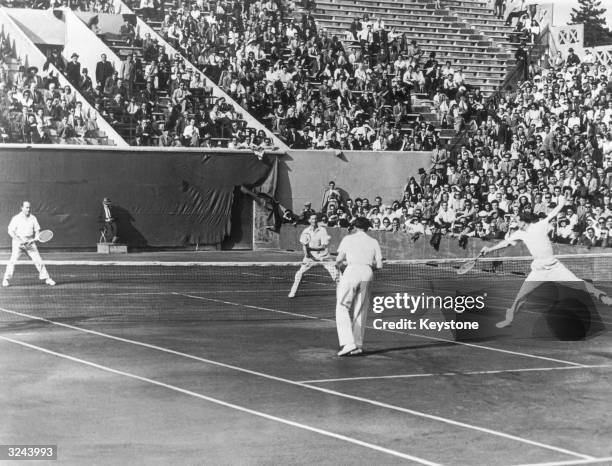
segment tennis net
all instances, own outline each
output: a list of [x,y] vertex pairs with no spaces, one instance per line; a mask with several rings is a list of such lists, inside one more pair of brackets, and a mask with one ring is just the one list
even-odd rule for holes
[[[291,300],[287,297],[297,271],[303,263],[296,262],[146,262],[124,261],[46,261],[47,267],[58,286],[50,287],[38,281],[32,262],[22,261],[17,266],[10,287],[0,289],[0,322],[8,325],[43,319],[76,321],[195,321],[307,319],[334,318],[336,286],[325,267],[317,264],[304,273],[296,297]],[[524,257],[484,258],[466,275],[458,275],[457,270],[467,259],[446,259],[386,261],[383,269],[375,273],[373,294],[418,293],[456,293],[460,291],[484,291],[502,288],[516,292],[529,271],[531,259]],[[557,257],[579,277],[601,283],[612,282],[612,254],[578,254]],[[0,271],[6,265],[6,261],[0,261]]]

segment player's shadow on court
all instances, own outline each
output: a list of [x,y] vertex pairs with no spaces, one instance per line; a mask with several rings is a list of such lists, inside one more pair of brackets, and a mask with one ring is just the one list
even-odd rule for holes
[[134,225],[135,219],[127,209],[117,205],[113,205],[113,215],[117,224],[117,227],[120,243],[129,245],[131,247],[148,247],[148,241],[144,236]]

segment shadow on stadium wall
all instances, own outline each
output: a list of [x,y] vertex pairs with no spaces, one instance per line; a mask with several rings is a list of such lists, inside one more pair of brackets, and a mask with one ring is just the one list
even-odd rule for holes
[[[263,189],[275,190],[277,155],[265,155],[260,159],[250,151],[239,152],[224,150],[204,153],[200,151],[165,151],[161,148],[131,148],[38,146],[2,145],[0,157],[0,226],[5,233],[0,235],[0,248],[10,248],[10,239],[5,230],[12,216],[19,212],[22,201],[28,200],[43,229],[49,228],[55,232],[53,240],[43,247],[53,249],[94,249],[99,238],[98,217],[103,197],[109,197],[118,212],[116,216],[120,238],[131,247],[179,247],[195,245],[220,245],[229,236],[229,248],[247,241],[252,245],[252,200],[235,194],[237,187],[246,186],[255,191]],[[235,225],[234,231],[241,234],[232,238],[232,208],[235,199],[238,205],[234,210],[234,221],[249,223]]]

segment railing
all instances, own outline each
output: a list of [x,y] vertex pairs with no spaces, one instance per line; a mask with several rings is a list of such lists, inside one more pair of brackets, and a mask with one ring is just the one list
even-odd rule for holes
[[612,45],[608,45],[604,46],[601,46],[590,48],[594,56],[596,61],[607,66],[612,66]]
[[584,42],[584,27],[583,23],[578,25],[572,25],[556,27],[552,27],[550,30],[551,39],[549,43],[551,52],[551,54],[555,54],[558,52],[565,54],[570,47],[575,49],[580,55],[582,51]]

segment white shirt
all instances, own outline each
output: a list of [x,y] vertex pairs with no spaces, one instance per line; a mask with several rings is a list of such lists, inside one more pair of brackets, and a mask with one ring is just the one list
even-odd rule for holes
[[530,225],[524,230],[519,230],[509,235],[508,240],[514,244],[517,240],[521,240],[525,245],[535,260],[542,259],[547,259],[554,258],[554,254],[552,244],[548,236],[548,232],[552,228],[550,224],[547,220],[541,220]]
[[382,268],[382,255],[380,246],[377,240],[371,237],[364,232],[359,230],[355,233],[344,237],[341,242],[338,248],[338,253],[344,253],[346,257],[347,266],[356,265],[367,265],[374,268]]
[[8,233],[13,239],[20,240],[29,240],[34,238],[39,233],[40,229],[39,223],[34,215],[30,215],[26,217],[24,213],[19,213],[12,218],[8,227]]
[[307,246],[310,248],[325,248],[320,251],[310,251],[312,256],[317,259],[321,259],[327,257],[329,254],[327,247],[331,238],[324,227],[314,227],[310,226],[305,228],[302,234],[307,233],[309,234],[311,239]]

